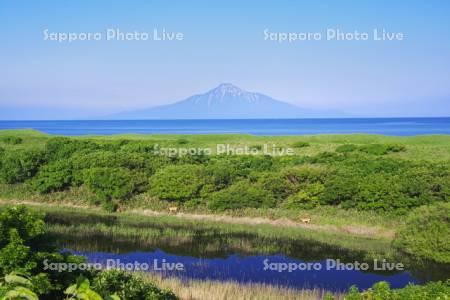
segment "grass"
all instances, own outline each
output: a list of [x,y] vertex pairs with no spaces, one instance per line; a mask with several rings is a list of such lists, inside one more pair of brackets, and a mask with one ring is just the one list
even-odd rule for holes
[[[99,141],[107,141],[124,139],[145,141],[158,144],[162,147],[182,147],[215,148],[216,144],[229,144],[233,146],[240,146],[259,147],[264,144],[275,144],[279,147],[293,147],[296,155],[305,156],[315,155],[324,151],[334,151],[338,146],[350,143],[360,145],[376,143],[404,145],[406,151],[391,153],[384,156],[413,160],[450,161],[450,135],[435,135],[404,137],[400,137],[366,134],[293,136],[258,136],[238,134],[190,135],[171,134],[167,135],[155,135],[127,134],[125,135],[97,136],[85,136],[71,137],[75,139],[91,139]],[[232,217],[242,217],[261,218],[273,220],[285,219],[297,222],[304,217],[311,217],[313,225],[335,227],[340,231],[366,231],[370,234],[385,236],[392,236],[395,228],[403,224],[403,219],[396,216],[382,216],[376,213],[347,210],[330,207],[324,207],[311,210],[265,209],[246,209],[236,212],[226,213]],[[29,200],[50,203],[73,203],[88,205],[95,200],[95,196],[84,188],[71,188],[70,190],[43,195],[34,192],[27,184],[11,185],[0,185],[0,198],[7,199]],[[0,137],[15,136],[22,138],[23,142],[17,145],[4,144],[0,142],[0,147],[7,149],[18,149],[44,147],[46,141],[53,136],[34,130],[0,130]],[[155,211],[166,211],[170,203],[155,199],[146,193],[135,195],[132,199],[122,203],[122,209],[131,210],[149,209]],[[185,213],[196,214],[210,214],[210,212],[197,208],[186,208]]]
[[[122,134],[106,136],[76,136],[72,139],[91,139],[99,141],[126,140],[140,140],[155,143],[163,147],[206,148],[216,149],[216,144],[228,144],[234,147],[258,147],[266,144],[284,148],[289,147],[293,148],[296,155],[305,155],[309,156],[326,151],[333,151],[338,146],[349,143],[361,145],[377,143],[382,144],[396,144],[406,146],[406,151],[388,154],[388,156],[412,160],[445,161],[450,161],[450,135],[431,135],[400,137],[371,134],[347,134],[291,136],[258,136],[243,134],[160,134],[154,135],[136,134]],[[50,138],[56,136],[29,129],[30,130],[0,130],[0,137],[13,136],[23,138],[24,142],[15,146],[0,142],[0,146],[6,149],[22,149],[38,147],[44,147],[45,142]],[[306,147],[295,147],[300,143],[307,143]]]
[[[112,214],[89,208],[56,206],[42,204],[29,206],[34,210],[45,214],[49,232],[55,235],[72,239],[97,239],[129,241],[143,248],[151,249],[160,245],[165,245],[169,251],[175,252],[187,250],[207,255],[228,254],[236,252],[248,254],[264,253],[268,254],[283,253],[295,257],[316,259],[322,252],[339,256],[344,252],[350,252],[343,256],[358,256],[363,260],[369,257],[376,257],[393,255],[394,251],[390,246],[390,239],[378,237],[359,236],[351,233],[332,232],[279,225],[275,226],[270,224],[237,224],[207,220],[182,218],[170,215],[146,215],[134,212],[125,212]],[[1,202],[2,206],[14,204],[9,202]]]
[[[198,206],[194,208],[185,207],[179,216],[164,216],[170,203],[153,198],[147,193],[142,193],[122,202],[120,209],[126,212],[132,212],[136,215],[147,214],[146,218],[158,219],[169,218],[171,223],[182,223],[188,227],[193,226],[190,222],[224,223],[223,227],[240,226],[244,228],[250,225],[253,232],[266,231],[265,226],[272,228],[282,227],[282,236],[298,234],[290,231],[302,231],[302,238],[308,238],[321,242],[356,249],[370,248],[370,242],[364,247],[364,239],[382,241],[389,244],[397,229],[404,223],[404,219],[398,216],[371,212],[348,210],[332,207],[320,207],[309,210],[275,208],[277,209],[245,209],[216,215]],[[384,156],[413,160],[450,161],[450,135],[436,135],[401,137],[366,134],[295,136],[258,136],[238,134],[188,135],[181,134],[159,135],[125,134],[127,135],[95,136],[77,136],[72,139],[90,139],[98,141],[129,140],[138,140],[151,143],[157,143],[162,147],[182,147],[215,148],[217,144],[229,144],[233,146],[245,146],[258,148],[265,144],[275,144],[279,147],[292,147],[298,156],[315,155],[324,151],[333,151],[339,146],[349,143],[359,145],[374,144],[397,144],[405,147],[405,151],[390,153]],[[38,194],[25,183],[13,185],[0,184],[0,199],[38,202],[53,205],[61,204],[91,206],[96,196],[83,187],[78,187],[63,191],[44,195]],[[47,140],[55,136],[32,130],[0,130],[0,138],[11,136],[22,138],[23,142],[19,144],[11,144],[0,142],[0,147],[11,150],[44,147]],[[300,218],[311,218],[311,225],[300,226]],[[279,232],[271,229],[267,231]]]
[[[242,284],[235,282],[223,282],[207,280],[183,280],[172,277],[163,277],[159,275],[150,273],[139,274],[139,277],[155,283],[162,288],[169,288],[178,296],[184,300],[208,300],[212,299],[219,300],[225,300],[229,299],[238,300],[262,299],[267,300],[317,300],[322,299],[327,292],[321,289],[301,290],[262,284]],[[334,300],[342,299],[342,295],[334,293]]]
[[[302,227],[301,218],[311,218],[311,224],[303,228],[308,229],[316,229],[320,231],[328,231],[346,234],[351,234],[381,238],[392,238],[394,234],[394,229],[404,224],[404,217],[367,211],[345,210],[337,207],[323,206],[312,209],[285,209],[281,208],[267,209],[258,209],[248,208],[237,211],[228,211],[219,215],[198,207],[192,208],[185,208],[176,216],[182,219],[201,219],[219,222],[253,224],[284,224],[291,227]],[[73,187],[68,190],[46,194],[39,194],[26,184],[18,184],[12,185],[0,184],[0,199],[7,201],[21,201],[59,205],[95,207],[93,204],[97,198],[84,187]],[[135,212],[139,214],[155,215],[155,213],[162,214],[168,214],[167,208],[173,204],[155,198],[146,193],[136,195],[125,202],[121,203],[120,211]]]

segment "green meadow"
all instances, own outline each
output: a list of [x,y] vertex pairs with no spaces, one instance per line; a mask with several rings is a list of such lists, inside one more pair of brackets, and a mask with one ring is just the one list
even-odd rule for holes
[[[315,261],[329,257],[338,257],[345,261],[366,261],[381,258],[407,262],[417,274],[436,263],[443,271],[450,263],[448,240],[450,236],[450,135],[402,137],[375,135],[256,136],[250,135],[129,135],[67,137],[50,135],[32,130],[2,130],[0,135],[0,210],[6,213],[18,205],[25,205],[30,213],[44,216],[46,235],[57,242],[60,248],[112,252],[125,252],[131,249],[153,250],[157,249],[183,256],[222,257],[235,253],[247,255],[280,254],[308,261]],[[346,297],[375,297],[387,292],[396,300],[401,295],[426,294],[433,289],[441,293],[449,286],[439,281],[423,287],[413,286],[400,290],[392,290],[381,283],[364,295],[354,289]],[[193,282],[189,285],[199,295],[211,288],[227,293],[234,287],[228,283]],[[265,290],[277,300],[296,292],[288,289],[248,286],[245,292],[257,298],[258,290]],[[185,283],[154,277],[147,279],[184,296],[187,291]],[[325,291],[315,290],[310,292],[303,291],[300,299],[317,299]],[[329,294],[328,299],[343,299],[345,294]],[[96,276],[85,276],[96,286]],[[220,149],[232,149],[226,153],[216,153]],[[167,299],[173,295],[157,291]],[[264,151],[267,147],[272,155]]]

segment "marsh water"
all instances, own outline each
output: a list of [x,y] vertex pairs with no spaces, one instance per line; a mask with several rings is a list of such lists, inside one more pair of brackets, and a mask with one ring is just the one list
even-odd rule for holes
[[[60,246],[72,253],[85,256],[88,262],[100,264],[104,267],[112,266],[148,272],[157,272],[164,276],[175,276],[181,279],[190,279],[232,281],[243,283],[260,283],[300,289],[307,288],[318,288],[334,291],[344,291],[354,284],[363,289],[369,288],[378,281],[388,281],[393,288],[401,288],[410,283],[421,283],[431,280],[441,280],[449,277],[449,266],[435,266],[428,264],[416,264],[395,255],[374,255],[361,251],[351,251],[309,240],[288,242],[283,240],[275,241],[256,240],[251,242],[245,237],[230,244],[228,239],[219,236],[181,241],[172,240],[144,242],[140,240],[116,239],[98,236],[81,239],[67,238],[60,238]],[[383,258],[389,263],[402,263],[405,270],[388,270],[385,265],[383,271]],[[369,269],[363,270],[363,265],[356,267],[358,263],[366,263]]]

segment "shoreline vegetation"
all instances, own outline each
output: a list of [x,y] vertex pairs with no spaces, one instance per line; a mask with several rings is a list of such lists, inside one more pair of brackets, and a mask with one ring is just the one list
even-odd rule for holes
[[318,300],[322,299],[327,295],[333,296],[332,300],[340,300],[344,299],[344,294],[336,292],[332,293],[328,291],[320,289],[305,289],[301,290],[277,286],[262,284],[243,284],[235,282],[226,281],[226,282],[207,280],[183,280],[173,277],[163,277],[159,275],[150,273],[151,274],[139,274],[140,278],[156,283],[157,286],[172,290],[180,299],[187,300],[231,300],[247,300],[251,299],[258,300]]
[[[248,254],[261,253],[281,253],[311,259],[317,258],[317,246],[325,247],[337,257],[366,259],[403,256],[415,261],[429,261],[449,265],[450,213],[450,135],[394,137],[378,135],[330,135],[277,137],[242,135],[131,135],[64,137],[53,136],[31,130],[0,130],[0,210],[23,204],[31,211],[45,214],[46,230],[50,235],[68,243],[77,238],[86,240],[120,238],[148,248],[164,244],[173,252],[185,254],[183,246],[206,243],[204,248],[196,248],[203,256],[237,252]],[[293,155],[270,156],[266,155],[156,155],[154,146],[170,148],[214,148],[217,143],[257,150],[264,149],[266,144],[293,149]],[[201,295],[211,290],[221,290],[226,296],[241,285],[233,283],[181,282],[177,279],[152,278],[160,285],[169,287],[189,299],[203,299],[189,294],[189,287]],[[249,299],[263,291],[277,299],[290,299],[291,290],[253,285],[245,292]],[[418,294],[428,289],[428,285],[392,290],[381,283],[367,293]],[[306,298],[291,299],[318,299],[324,296],[322,290],[300,291]],[[219,234],[224,238],[220,243],[214,243],[209,238]],[[354,290],[354,299],[365,299]],[[438,291],[444,288],[436,282]]]
[[[58,208],[51,208],[46,218],[47,228],[41,220],[43,214],[32,211],[28,208],[13,206],[3,206],[0,212],[0,228],[9,234],[0,236],[0,260],[5,263],[0,266],[3,278],[0,278],[0,296],[20,296],[35,300],[42,299],[62,299],[63,293],[76,299],[125,299],[136,300],[141,299],[168,300],[183,299],[190,300],[213,299],[217,300],[222,299],[324,299],[328,300],[347,299],[361,300],[366,299],[444,299],[450,294],[450,281],[444,282],[431,282],[423,286],[409,285],[402,289],[391,289],[386,282],[375,283],[371,289],[361,292],[354,286],[346,294],[330,293],[322,289],[300,290],[260,284],[240,284],[233,282],[226,282],[190,280],[182,280],[175,278],[164,278],[156,274],[138,273],[130,274],[116,270],[96,271],[92,272],[86,271],[63,274],[47,270],[42,273],[39,261],[45,258],[51,261],[61,263],[65,262],[80,263],[84,261],[81,257],[73,256],[67,253],[51,252],[57,250],[53,245],[53,238],[51,232],[52,225],[49,220],[55,221],[56,216],[51,214]],[[60,288],[72,284],[65,290]],[[59,216],[67,220],[67,215]]]
[[[288,222],[288,227],[283,221],[274,224],[272,220],[259,218],[245,218],[225,216],[228,222],[223,221],[224,216],[210,215],[206,219],[202,214],[200,219],[192,215],[182,216],[159,212],[138,211],[134,210],[112,213],[105,212],[94,207],[88,207],[63,204],[54,205],[46,203],[9,200],[0,200],[0,208],[18,205],[26,205],[29,209],[46,215],[48,232],[61,236],[82,237],[102,235],[106,237],[116,238],[120,237],[141,242],[145,246],[147,241],[162,238],[177,237],[185,241],[191,237],[203,232],[230,234],[243,234],[247,233],[258,238],[277,239],[287,239],[291,242],[309,240],[342,249],[367,252],[376,255],[387,254],[393,251],[390,246],[393,237],[367,235],[346,231],[340,232],[328,231],[326,227],[318,229],[312,229],[299,223]],[[171,232],[166,235],[162,234],[159,229],[152,233],[151,228],[164,228]],[[241,250],[251,252],[251,248]]]

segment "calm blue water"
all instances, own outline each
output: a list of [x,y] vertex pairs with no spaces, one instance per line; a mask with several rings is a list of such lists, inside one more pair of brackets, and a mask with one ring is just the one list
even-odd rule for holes
[[347,119],[285,119],[275,120],[271,119],[245,120],[99,120],[61,121],[0,121],[0,129],[34,129],[52,134],[65,135],[105,135],[130,133],[163,134],[212,134],[235,133],[244,133],[258,135],[294,135],[364,133],[400,136],[406,136],[430,134],[450,134],[450,117],[445,118],[369,118]]
[[74,254],[86,256],[88,262],[106,264],[109,259],[115,260],[119,259],[123,264],[136,262],[150,264],[150,271],[154,272],[153,267],[155,258],[160,266],[163,259],[169,263],[181,263],[185,266],[183,271],[157,271],[166,276],[175,276],[179,278],[200,279],[227,281],[234,281],[242,283],[261,283],[302,289],[316,287],[334,291],[346,291],[351,286],[355,284],[361,289],[367,289],[377,282],[386,280],[394,288],[400,288],[405,286],[409,283],[419,283],[409,272],[401,271],[394,273],[376,274],[372,271],[338,270],[327,270],[325,260],[316,261],[322,266],[321,270],[286,271],[280,272],[273,270],[264,270],[264,260],[268,259],[270,263],[300,263],[304,261],[287,257],[283,255],[257,255],[251,256],[231,255],[225,258],[199,258],[187,256],[174,255],[158,250],[150,252],[132,252],[120,254],[101,252],[93,252],[73,251]]

